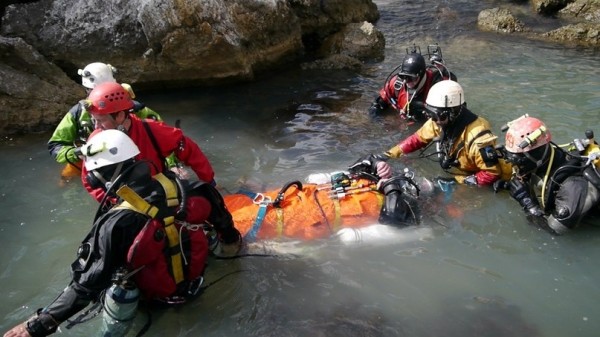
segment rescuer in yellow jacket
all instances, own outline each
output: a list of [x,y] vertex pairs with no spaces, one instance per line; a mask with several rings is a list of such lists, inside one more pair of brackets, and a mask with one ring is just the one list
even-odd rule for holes
[[437,146],[435,153],[443,170],[454,176],[447,178],[437,178],[445,183],[459,182],[458,183],[484,186],[491,185],[503,176],[510,177],[511,169],[509,164],[499,160],[495,147],[497,138],[492,132],[488,121],[467,109],[463,89],[457,82],[450,80],[445,80],[435,84],[429,92],[426,101],[425,110],[429,118],[422,127],[413,134],[385,152],[384,157],[398,158],[404,154],[413,152],[432,144]]

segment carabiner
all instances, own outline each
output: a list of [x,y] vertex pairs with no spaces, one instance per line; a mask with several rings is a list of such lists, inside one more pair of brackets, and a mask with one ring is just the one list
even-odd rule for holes
[[257,205],[266,205],[271,204],[272,201],[270,197],[265,195],[261,193],[257,193],[253,200],[253,203]]

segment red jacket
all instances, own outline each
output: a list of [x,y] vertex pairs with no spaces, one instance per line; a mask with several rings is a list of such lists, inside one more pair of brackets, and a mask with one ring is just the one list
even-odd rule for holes
[[[383,88],[379,92],[380,97],[394,108],[402,113],[406,113],[407,109],[407,104],[411,101],[409,96],[411,96],[407,91],[406,85],[402,85],[399,91],[395,91],[395,85],[398,78],[397,76],[393,76],[389,81],[385,83]],[[427,69],[425,73],[426,75],[426,80],[422,88],[418,90],[413,100],[424,102],[431,87],[435,83],[433,80],[434,75],[432,69]],[[444,78],[439,77],[438,81]]]
[[[157,153],[151,138],[141,120],[136,116],[130,114],[131,125],[127,133],[140,150],[140,154],[136,156],[136,160],[147,160],[154,164],[152,166],[152,175],[159,173],[164,168],[164,159],[172,153],[184,164],[190,167],[196,174],[200,180],[211,183],[214,181],[214,171],[209,161],[196,143],[192,140],[184,135],[181,129],[169,126],[163,123],[150,120],[143,121],[148,124],[159,148],[161,153]],[[87,181],[86,177],[88,172],[84,166],[82,169],[82,181],[85,188],[97,201],[101,201],[105,193],[102,188],[92,189]],[[102,130],[96,129],[90,136],[88,140]]]

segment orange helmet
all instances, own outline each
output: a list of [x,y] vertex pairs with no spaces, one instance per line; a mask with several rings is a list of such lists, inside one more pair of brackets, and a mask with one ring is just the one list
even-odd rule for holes
[[505,148],[508,152],[515,153],[522,153],[527,152],[547,144],[551,141],[551,134],[547,129],[545,125],[541,120],[525,115],[509,123],[509,127],[506,133],[505,142]]
[[130,110],[134,107],[134,103],[129,93],[121,84],[114,82],[106,82],[96,86],[90,93],[87,100],[89,104],[87,106],[89,113],[100,114],[110,114],[122,111]]

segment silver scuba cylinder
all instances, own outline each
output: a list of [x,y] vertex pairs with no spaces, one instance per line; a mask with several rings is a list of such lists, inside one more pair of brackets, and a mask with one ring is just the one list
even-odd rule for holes
[[138,288],[131,283],[126,282],[124,283],[114,283],[106,292],[104,300],[103,313],[103,322],[100,336],[105,337],[112,337],[123,336],[128,332],[131,327],[136,314],[140,293]]

